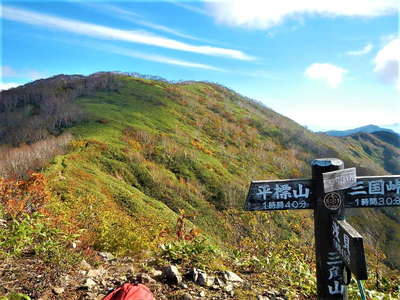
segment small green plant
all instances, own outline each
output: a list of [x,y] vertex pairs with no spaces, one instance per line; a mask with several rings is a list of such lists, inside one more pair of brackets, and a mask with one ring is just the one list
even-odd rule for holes
[[165,243],[160,246],[161,250],[161,257],[171,262],[186,265],[193,265],[199,267],[210,266],[220,253],[217,248],[207,241],[207,239],[201,236],[199,230],[193,228],[189,230],[187,227],[187,220],[196,218],[194,217],[196,216],[188,214],[182,209],[181,209],[177,218],[175,231],[176,239],[175,241]]
[[12,218],[8,220],[5,226],[0,227],[0,256],[9,256],[18,257],[26,255],[35,255],[51,263],[62,263],[69,259],[73,259],[76,255],[66,256],[65,245],[77,236],[66,235],[59,230],[50,226],[47,221],[44,215],[37,213],[33,213],[32,215],[24,214],[16,218]]
[[18,293],[12,293],[7,296],[0,297],[0,300],[30,300],[32,299],[28,296],[24,294]]
[[190,241],[182,240],[176,241],[161,245],[161,257],[171,262],[185,265],[190,264],[199,267],[203,267],[211,264],[214,259],[219,255],[218,249],[214,246],[208,243],[207,239],[201,238],[197,238]]

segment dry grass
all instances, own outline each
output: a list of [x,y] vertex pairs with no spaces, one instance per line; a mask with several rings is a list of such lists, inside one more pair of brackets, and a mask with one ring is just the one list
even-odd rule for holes
[[41,168],[50,161],[53,157],[64,153],[69,143],[73,139],[72,135],[68,133],[65,133],[57,137],[52,136],[48,138],[29,145],[25,144],[15,148],[5,148],[0,150],[0,177],[20,177],[27,173],[27,171]]

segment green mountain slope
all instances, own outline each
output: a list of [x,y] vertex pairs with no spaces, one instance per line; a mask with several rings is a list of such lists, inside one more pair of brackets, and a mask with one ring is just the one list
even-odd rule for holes
[[[357,166],[358,175],[383,175],[398,171],[399,148],[383,138],[370,134],[340,138],[313,133],[285,117],[220,85],[204,82],[185,82],[173,84],[165,81],[133,77],[121,74],[99,73],[90,77],[76,76],[63,76],[41,81],[35,85],[7,91],[0,106],[3,151],[22,142],[34,143],[53,134],[70,133],[73,137],[65,154],[57,155],[44,170],[51,196],[46,208],[63,231],[79,232],[80,248],[107,251],[120,255],[131,255],[141,258],[154,255],[161,244],[173,246],[177,253],[165,252],[158,255],[183,263],[191,256],[206,254],[197,263],[218,270],[229,266],[240,272],[246,272],[268,285],[285,286],[306,296],[315,293],[313,278],[313,239],[312,216],[310,211],[261,213],[244,212],[242,208],[250,180],[309,177],[311,159],[322,157],[337,157],[345,161],[345,167]],[[360,230],[368,234],[368,255],[374,253],[377,239],[385,253],[387,265],[399,270],[400,221],[397,210],[371,210],[352,212],[351,220],[355,222]],[[179,240],[186,235],[190,239],[197,235],[197,229],[206,240],[195,239],[200,244],[191,244],[196,251],[181,247],[185,242]],[[38,120],[32,126],[43,134],[33,134],[22,124],[28,120]],[[11,139],[5,135],[11,127],[18,133]],[[44,122],[49,107],[53,109],[52,118]],[[380,221],[370,229],[370,217]],[[12,124],[11,119],[22,115],[26,117]],[[184,220],[185,228],[176,225],[177,219]],[[381,272],[393,272],[380,264]],[[220,251],[218,255],[213,255],[213,246]],[[53,95],[53,101],[45,103],[49,95]],[[393,289],[390,283],[381,289]]]

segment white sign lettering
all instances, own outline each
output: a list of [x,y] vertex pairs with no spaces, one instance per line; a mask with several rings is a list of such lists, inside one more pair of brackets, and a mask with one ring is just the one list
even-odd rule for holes
[[341,283],[341,273],[340,275],[341,266],[342,262],[338,253],[336,252],[328,252],[328,257],[327,262],[329,274],[328,281],[329,279],[328,290],[329,294],[332,295],[339,294],[343,294],[344,290],[344,286]]

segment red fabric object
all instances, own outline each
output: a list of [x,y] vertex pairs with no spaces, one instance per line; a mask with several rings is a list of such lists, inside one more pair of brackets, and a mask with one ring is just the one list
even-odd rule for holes
[[140,284],[135,285],[133,284],[125,283],[120,287],[116,289],[104,298],[102,299],[105,300],[155,300],[154,296],[153,295],[147,286]]

